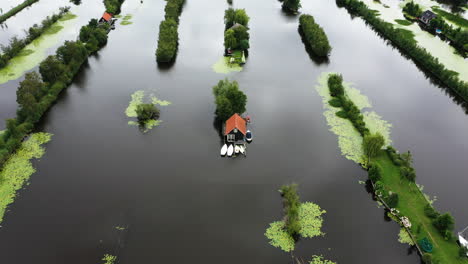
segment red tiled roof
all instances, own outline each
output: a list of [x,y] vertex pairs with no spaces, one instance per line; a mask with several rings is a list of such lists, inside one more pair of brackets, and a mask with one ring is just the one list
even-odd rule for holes
[[102,17],[104,20],[109,21],[111,18],[112,20],[112,14],[105,12]]
[[229,118],[226,122],[225,135],[229,134],[230,132],[236,128],[244,135],[246,135],[246,122],[242,117],[237,114],[235,114]]

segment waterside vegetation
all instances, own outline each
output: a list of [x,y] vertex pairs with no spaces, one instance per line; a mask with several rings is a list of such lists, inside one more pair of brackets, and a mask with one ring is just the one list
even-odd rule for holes
[[232,82],[227,79],[223,80],[220,80],[217,85],[213,87],[213,93],[215,97],[216,111],[216,115],[219,120],[224,122],[225,121],[234,114],[238,114],[240,115],[246,111],[247,97],[239,88],[237,81],[232,81]]
[[324,57],[328,56],[331,50],[331,46],[330,45],[327,37],[322,27],[316,23],[312,15],[302,14],[299,19],[299,27],[300,31],[303,35],[306,42],[305,44],[309,46],[312,51],[318,56]]
[[282,3],[282,9],[288,12],[295,13],[297,13],[301,7],[301,5],[300,0],[279,0],[284,3]]
[[40,0],[25,0],[24,2],[13,8],[4,14],[0,16],[0,23],[2,23],[8,19],[9,18],[15,15],[19,12],[21,11],[25,8],[39,1]]
[[406,33],[401,30],[396,28],[391,24],[382,20],[375,11],[370,9],[362,2],[358,0],[337,0],[337,4],[346,8],[351,15],[357,15],[364,19],[366,23],[370,26],[383,37],[389,40],[392,44],[398,48],[418,65],[423,69],[439,80],[453,91],[464,100],[468,102],[468,83],[459,79],[457,73],[447,69],[444,65],[440,63],[438,59],[433,56],[423,48],[419,47],[414,39],[408,37]]
[[[457,254],[459,248],[453,234],[454,221],[449,213],[440,214],[432,207],[432,203],[422,192],[415,182],[416,174],[412,164],[413,159],[410,152],[400,154],[391,146],[383,149],[384,141],[378,134],[372,134],[362,128],[367,128],[366,123],[358,118],[349,118],[347,114],[345,117],[351,122],[356,130],[363,131],[363,148],[368,162],[361,165],[368,170],[369,178],[372,184],[376,198],[382,202],[390,211],[396,221],[407,229],[414,242],[419,244],[418,248],[425,257],[423,259],[431,259],[432,263],[468,263],[468,261],[459,258]],[[342,93],[344,89],[340,84],[342,77],[336,74],[330,74],[328,81],[330,94],[334,97],[346,97],[346,92]],[[334,104],[338,107],[342,105]],[[423,243],[426,247],[421,246]]]
[[23,39],[19,39],[16,37],[14,37],[10,40],[9,45],[5,46],[2,45],[1,48],[2,54],[0,54],[0,69],[5,67],[8,65],[8,61],[14,57],[22,53],[24,48],[29,44],[39,37],[53,26],[57,21],[65,16],[69,11],[70,7],[62,7],[58,13],[46,18],[42,21],[40,25],[35,24],[27,30],[27,36]]
[[248,25],[250,18],[246,13],[245,9],[236,9],[230,8],[225,11],[224,20],[225,24],[224,41],[224,47],[227,52],[227,54],[232,56],[233,62],[240,64],[244,63],[244,52],[250,48],[250,38]]
[[168,63],[174,61],[177,53],[178,43],[178,32],[179,20],[185,0],[167,0],[165,8],[165,19],[160,24],[159,31],[158,44],[156,52],[156,59],[158,63]]

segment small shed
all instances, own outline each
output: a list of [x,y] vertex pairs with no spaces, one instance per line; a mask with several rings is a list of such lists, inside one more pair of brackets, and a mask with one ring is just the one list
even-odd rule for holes
[[246,135],[247,129],[246,120],[236,113],[227,120],[224,125],[224,133],[223,133],[226,138],[227,143],[228,142],[233,143],[240,141],[244,141]]
[[436,18],[437,16],[436,14],[429,10],[426,11],[422,13],[420,18],[419,19],[423,24],[428,25],[432,19]]
[[111,13],[105,12],[104,12],[103,16],[100,18],[99,23],[101,24],[106,23],[110,25],[112,24],[112,20],[113,16]]

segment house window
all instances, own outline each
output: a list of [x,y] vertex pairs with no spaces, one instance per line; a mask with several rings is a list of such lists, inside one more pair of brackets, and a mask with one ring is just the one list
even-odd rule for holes
[[227,137],[227,141],[230,142],[234,142],[235,140],[235,134],[228,134]]

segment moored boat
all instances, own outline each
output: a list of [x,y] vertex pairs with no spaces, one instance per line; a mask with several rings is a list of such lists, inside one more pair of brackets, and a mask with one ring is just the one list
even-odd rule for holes
[[249,130],[247,130],[245,138],[246,138],[247,142],[251,142],[253,140],[253,136],[251,131]]
[[225,156],[228,150],[228,148],[227,144],[224,144],[221,149],[220,155],[221,154],[223,156]]
[[234,152],[234,148],[232,144],[230,144],[227,150],[227,154],[229,157],[232,156],[233,152]]

